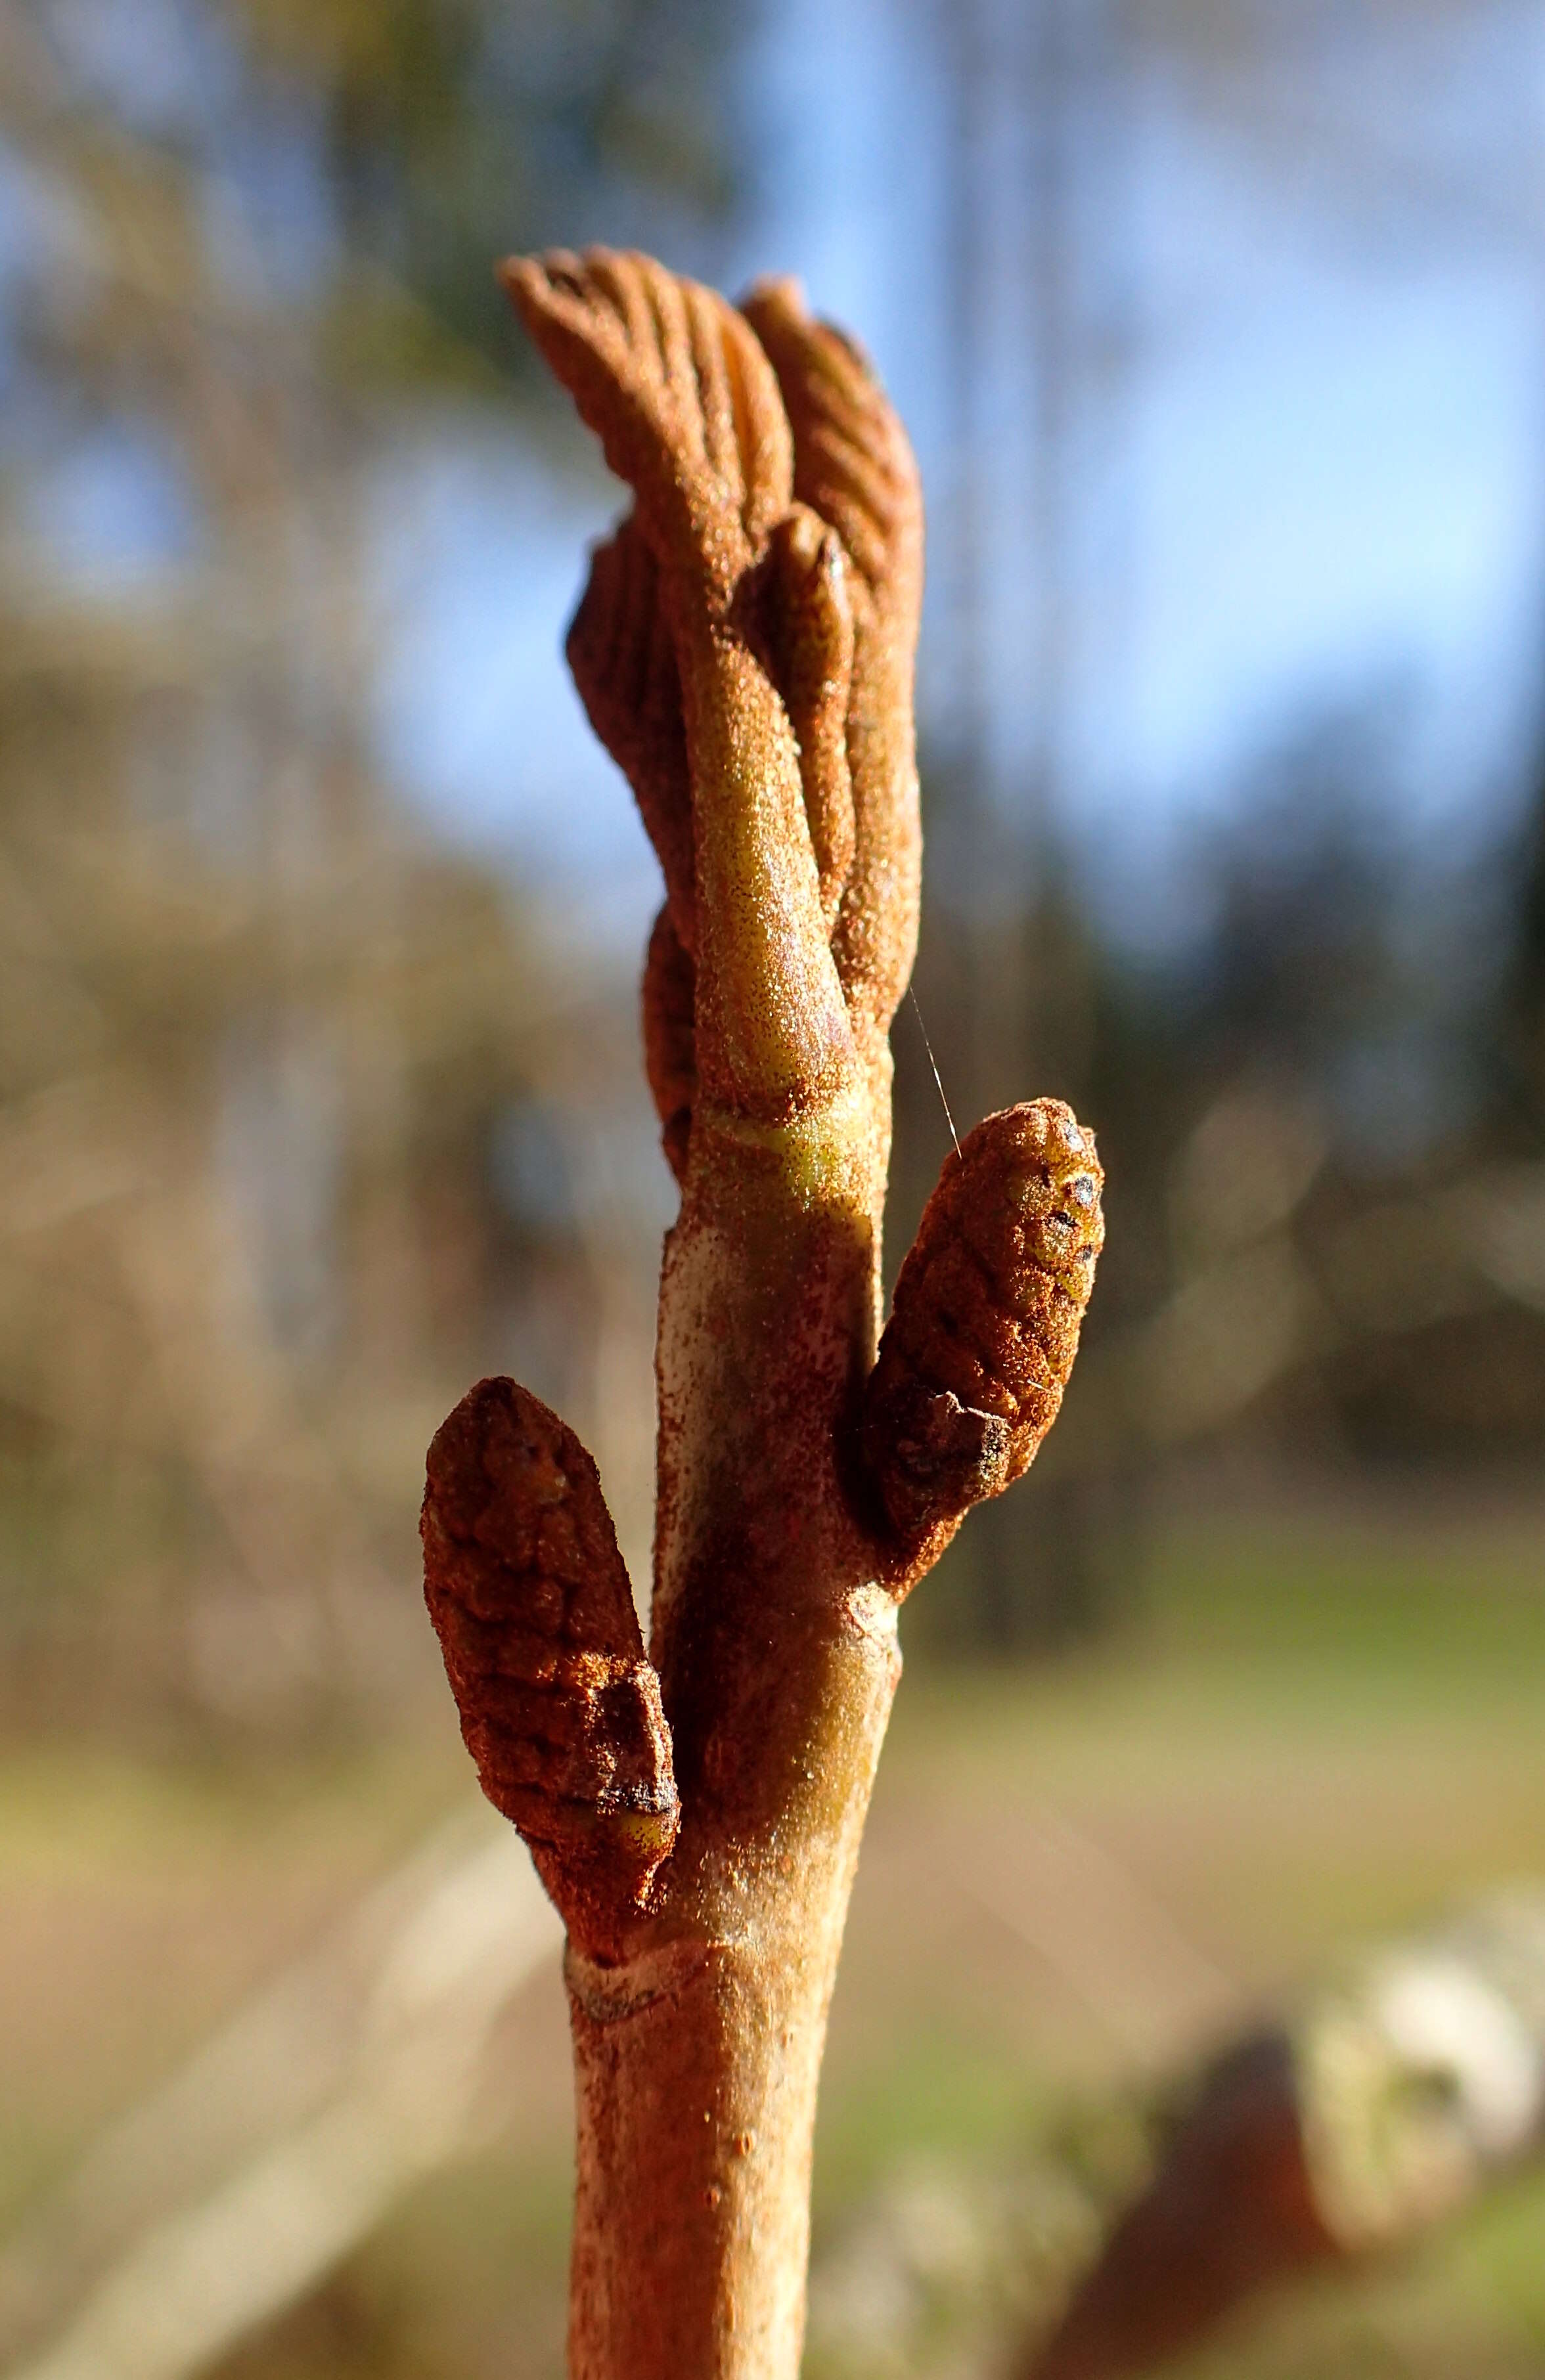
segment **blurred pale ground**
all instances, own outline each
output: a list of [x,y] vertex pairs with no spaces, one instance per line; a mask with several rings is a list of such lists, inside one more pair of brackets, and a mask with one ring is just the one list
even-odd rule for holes
[[[993,2173],[1071,2124],[1110,2122],[1110,2095],[1356,1938],[1412,1925],[1486,1885],[1536,1870],[1545,1758],[1536,1682],[1545,1644],[1537,1548],[1540,1512],[1452,1498],[1420,1509],[1314,1495],[1228,1498],[1200,1530],[1185,1497],[1159,1531],[1141,1626],[1029,1674],[915,1671],[888,1747],[839,1989],[818,2149],[818,2241],[840,2240],[845,2213],[889,2176],[949,2202],[955,2171]],[[243,1989],[307,1941],[335,1905],[466,1794],[444,1730],[304,1758],[143,1762],[33,1747],[6,1764],[3,2089],[19,2120],[6,2145],[6,2203],[16,2208],[109,2113],[162,2072]],[[491,2066],[497,2143],[418,2192],[321,2295],[225,2367],[247,2374],[558,2373],[569,2087],[561,1988],[552,1958],[509,2005]],[[1366,2283],[1327,2286],[1198,2371],[1534,2374],[1545,2356],[1545,2183],[1521,2183],[1465,2225]]]
[[[1032,1481],[971,1525],[906,1623],[910,1666],[859,1881],[821,2122],[818,2234],[846,2271],[885,2192],[932,2228],[1072,2131],[1119,2162],[1136,2087],[1340,1949],[1545,1867],[1539,1831],[1545,1620],[1545,867],[1539,598],[1545,546],[1545,4],[1498,0],[773,0],[741,18],[687,0],[493,6],[490,0],[0,0],[0,2216],[23,2226],[94,2139],[473,1794],[417,1597],[413,1519],[428,1435],[480,1371],[511,1369],[562,1409],[597,1453],[636,1581],[648,1576],[653,1274],[670,1198],[636,1061],[633,982],[655,892],[640,835],[563,681],[560,630],[610,492],[496,308],[487,262],[503,247],[606,237],[726,283],[791,267],[872,346],[917,435],[931,506],[922,746],[932,867],[918,989],[956,1115],[1053,1090],[1096,1123],[1111,1176],[1111,1244],[1074,1394]],[[560,1989],[549,1959],[499,2022],[482,2147],[414,2192],[324,2288],[227,2362],[233,2376],[555,2374],[560,2354],[568,2093]],[[1545,2374],[1545,2189],[1526,2180],[1385,2273],[1299,2294],[1187,2369],[1223,2374]],[[904,1245],[948,1140],[913,1019],[901,1018],[894,1251]]]

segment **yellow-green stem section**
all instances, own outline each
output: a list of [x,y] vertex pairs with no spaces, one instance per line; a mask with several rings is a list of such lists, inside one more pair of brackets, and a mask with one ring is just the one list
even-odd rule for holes
[[874,1555],[848,1512],[837,1459],[841,1432],[874,1356],[880,1215],[888,1148],[888,1057],[833,1098],[777,1126],[707,1111],[698,1115],[681,1219],[667,1243],[659,1324],[660,1485],[653,1653],[672,1731],[684,1821],[659,1908],[613,1969],[569,1961],[578,2115],[578,2175],[571,2303],[570,2380],[797,2380],[804,2321],[811,2143],[826,2021],[862,1828],[900,1663],[893,1599],[874,1584]]

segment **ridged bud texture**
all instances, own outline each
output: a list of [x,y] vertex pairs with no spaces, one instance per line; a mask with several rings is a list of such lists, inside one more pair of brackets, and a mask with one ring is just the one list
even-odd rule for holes
[[438,1432],[430,1450],[422,1523],[427,1597],[468,1743],[485,1794],[539,1852],[562,1908],[562,1878],[585,1894],[603,1880],[636,1903],[674,1841],[679,1816],[669,1740],[655,1674],[645,1658],[627,1579],[593,1462],[572,1431],[539,1400],[509,1379],[487,1379],[471,1390]]
[[970,1504],[1000,1492],[1026,1470],[1056,1415],[1072,1368],[1103,1234],[1101,1194],[1103,1179],[1091,1137],[1062,1101],[1041,1099],[984,1119],[947,1161],[897,1282],[893,1310],[866,1393],[860,1436],[867,1468],[893,1529],[908,1541],[956,1521]]

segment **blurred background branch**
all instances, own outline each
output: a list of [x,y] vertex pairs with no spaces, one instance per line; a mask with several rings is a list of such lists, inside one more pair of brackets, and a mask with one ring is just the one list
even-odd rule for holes
[[562,1934],[522,1847],[508,1831],[481,1821],[449,1826],[369,1895],[328,1937],[235,2015],[172,2081],[102,2138],[68,2185],[0,2255],[0,2319],[18,2373],[43,2380],[189,2380],[325,2279],[420,2177],[468,2153],[486,2132],[488,2038],[509,2001],[542,1958],[554,1959]]

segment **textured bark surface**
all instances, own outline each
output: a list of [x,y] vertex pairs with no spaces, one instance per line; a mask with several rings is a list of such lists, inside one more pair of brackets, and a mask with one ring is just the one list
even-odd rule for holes
[[989,1120],[948,1165],[906,1269],[877,1373],[880,1243],[890,1143],[890,1023],[915,954],[920,857],[911,698],[923,554],[920,490],[904,431],[866,360],[844,335],[809,319],[792,284],[760,285],[740,310],[644,258],[598,250],[510,261],[504,277],[521,317],[635,498],[632,513],[594,555],[567,652],[592,724],[630,781],[666,880],[643,983],[645,1065],[682,1203],[663,1262],[658,1346],[658,1496],[651,1645],[645,1659],[593,1466],[564,1425],[512,1382],[481,1383],[432,1449],[424,1527],[428,1597],[484,1790],[524,1832],[567,1927],[580,2136],[569,2361],[576,2380],[794,2380],[802,2338],[810,2143],[826,2017],[864,1815],[898,1671],[895,1609],[974,1502],[1022,1471],[1053,1416],[1072,1363],[1101,1232],[1094,1146],[1059,1102],[1041,1100]]

